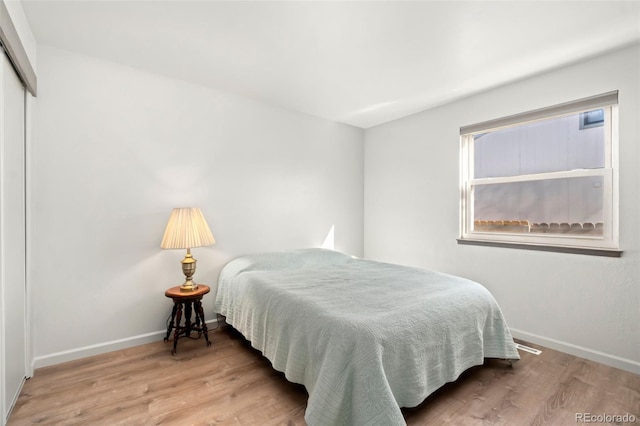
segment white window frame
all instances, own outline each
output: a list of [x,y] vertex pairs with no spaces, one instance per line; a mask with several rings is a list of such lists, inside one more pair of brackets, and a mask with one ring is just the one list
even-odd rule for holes
[[[619,244],[618,211],[618,92],[614,91],[591,97],[498,119],[463,127],[460,130],[460,189],[461,193],[459,242],[465,244],[509,246],[517,248],[596,254],[608,256],[620,256]],[[554,234],[494,232],[474,230],[473,205],[473,188],[478,186],[529,181],[597,176],[603,177],[603,235]],[[586,112],[594,109],[604,109],[605,115],[605,163],[603,168],[595,169],[584,169],[490,178],[474,178],[474,136],[480,134],[518,126],[538,121]]]

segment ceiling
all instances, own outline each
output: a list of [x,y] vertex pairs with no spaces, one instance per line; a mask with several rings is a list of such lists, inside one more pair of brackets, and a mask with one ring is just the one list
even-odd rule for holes
[[640,1],[329,1],[90,1],[22,0],[24,9],[38,43],[73,51],[214,88],[232,92],[286,108],[363,128],[369,127],[636,42],[640,39]]

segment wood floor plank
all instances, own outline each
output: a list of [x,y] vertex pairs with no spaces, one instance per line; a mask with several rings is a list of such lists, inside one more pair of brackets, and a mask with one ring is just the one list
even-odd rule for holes
[[[208,348],[202,340],[180,340],[176,356],[170,355],[171,343],[157,342],[40,369],[26,383],[9,420],[8,426],[35,425],[191,425],[304,425],[304,415],[308,395],[303,386],[290,383],[278,372],[232,328],[224,327],[209,333],[214,343]],[[523,342],[544,351],[540,356],[521,351],[522,359],[511,366],[503,360],[487,360],[483,366],[474,367],[463,373],[459,379],[442,387],[417,407],[402,409],[409,426],[432,424],[471,425],[576,425],[576,413],[585,413],[634,416],[636,424],[640,424],[640,376],[569,355]]]

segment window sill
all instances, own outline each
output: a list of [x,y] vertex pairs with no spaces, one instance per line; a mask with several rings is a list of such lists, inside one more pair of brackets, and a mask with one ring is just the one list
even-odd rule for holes
[[580,247],[560,246],[543,245],[519,243],[503,242],[482,240],[464,239],[457,239],[458,244],[467,245],[472,245],[509,248],[530,250],[577,254],[611,257],[621,257],[623,252],[622,250],[611,249],[591,248]]

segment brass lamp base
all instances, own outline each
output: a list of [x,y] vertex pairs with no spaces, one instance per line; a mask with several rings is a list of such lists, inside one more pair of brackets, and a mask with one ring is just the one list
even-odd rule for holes
[[183,292],[192,292],[198,289],[198,285],[192,281],[189,280],[184,283],[184,284],[180,286],[180,291]]
[[198,285],[193,281],[193,276],[195,272],[196,268],[196,264],[197,260],[193,258],[190,252],[190,248],[188,248],[185,257],[181,262],[182,266],[182,270],[186,278],[185,282],[180,288],[180,292],[190,292],[194,291],[198,289]]

